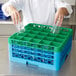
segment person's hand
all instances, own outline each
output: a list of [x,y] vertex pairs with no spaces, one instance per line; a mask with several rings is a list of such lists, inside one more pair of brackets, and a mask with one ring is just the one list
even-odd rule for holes
[[65,15],[66,16],[69,14],[66,8],[59,8],[56,13],[55,16],[55,17],[54,23],[55,25],[58,20],[58,25],[56,26],[61,26]]
[[19,24],[17,23],[21,22],[21,17],[19,13],[16,9],[17,8],[15,8],[11,5],[9,5],[9,7],[7,9],[8,14],[10,15],[14,23],[15,24]]

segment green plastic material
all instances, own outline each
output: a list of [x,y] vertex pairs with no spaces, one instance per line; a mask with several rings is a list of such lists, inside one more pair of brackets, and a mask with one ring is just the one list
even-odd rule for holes
[[19,34],[18,32],[9,37],[8,40],[9,44],[16,44],[17,45],[30,47],[43,50],[56,52],[60,52],[61,50],[62,48],[63,50],[63,47],[68,40],[70,36],[71,37],[73,33],[72,29],[68,28],[60,27],[60,30],[58,34],[55,34],[51,33],[51,27],[53,27],[49,25],[45,25],[39,24],[31,23],[26,26],[25,27],[25,31],[21,31]]

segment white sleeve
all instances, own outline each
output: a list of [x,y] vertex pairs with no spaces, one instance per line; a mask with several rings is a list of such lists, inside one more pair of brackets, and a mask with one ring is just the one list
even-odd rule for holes
[[55,8],[57,9],[63,7],[65,7],[67,10],[69,14],[68,16],[64,16],[67,18],[70,17],[73,11],[70,4],[67,3],[62,0],[55,0]]
[[22,0],[9,0],[9,1],[2,5],[2,10],[4,14],[8,17],[9,15],[6,9],[9,5],[11,5],[15,7],[18,11],[22,9]]

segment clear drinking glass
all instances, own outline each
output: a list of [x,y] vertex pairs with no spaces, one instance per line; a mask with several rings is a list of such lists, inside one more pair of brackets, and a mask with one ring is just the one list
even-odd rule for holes
[[53,24],[52,28],[51,29],[51,33],[56,34],[58,34],[60,30],[60,26],[58,26],[58,22],[59,22],[58,20],[56,24]]
[[17,31],[18,34],[24,32],[25,30],[22,22],[20,22],[16,25]]

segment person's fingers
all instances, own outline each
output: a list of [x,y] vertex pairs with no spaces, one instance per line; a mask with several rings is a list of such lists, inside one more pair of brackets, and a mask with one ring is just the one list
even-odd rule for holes
[[61,26],[63,21],[63,17],[64,19],[63,15],[62,18],[61,18],[59,26]]
[[21,17],[19,13],[16,9],[17,8],[15,8],[11,6],[9,6],[8,12],[9,10],[9,15],[10,15],[14,23],[14,24],[18,24],[18,22],[21,22]]
[[59,26],[61,18],[61,15],[58,19],[57,27],[58,26]]
[[60,16],[58,22],[58,26],[61,26],[63,20],[63,16]]
[[18,24],[18,14],[16,12],[14,13],[15,17],[16,24]]
[[19,22],[21,22],[21,17],[18,11],[16,13],[18,17]]
[[18,24],[20,21],[21,23],[21,18],[18,12],[16,12],[18,11],[14,12],[15,19],[15,23]]
[[59,16],[57,13],[55,16],[54,24],[56,24],[57,21]]
[[15,24],[16,24],[15,19],[15,17],[13,13],[11,16],[12,20],[14,23]]
[[16,12],[14,12],[14,17],[15,21],[14,19],[15,23],[16,25],[18,22],[17,18],[18,19]]

